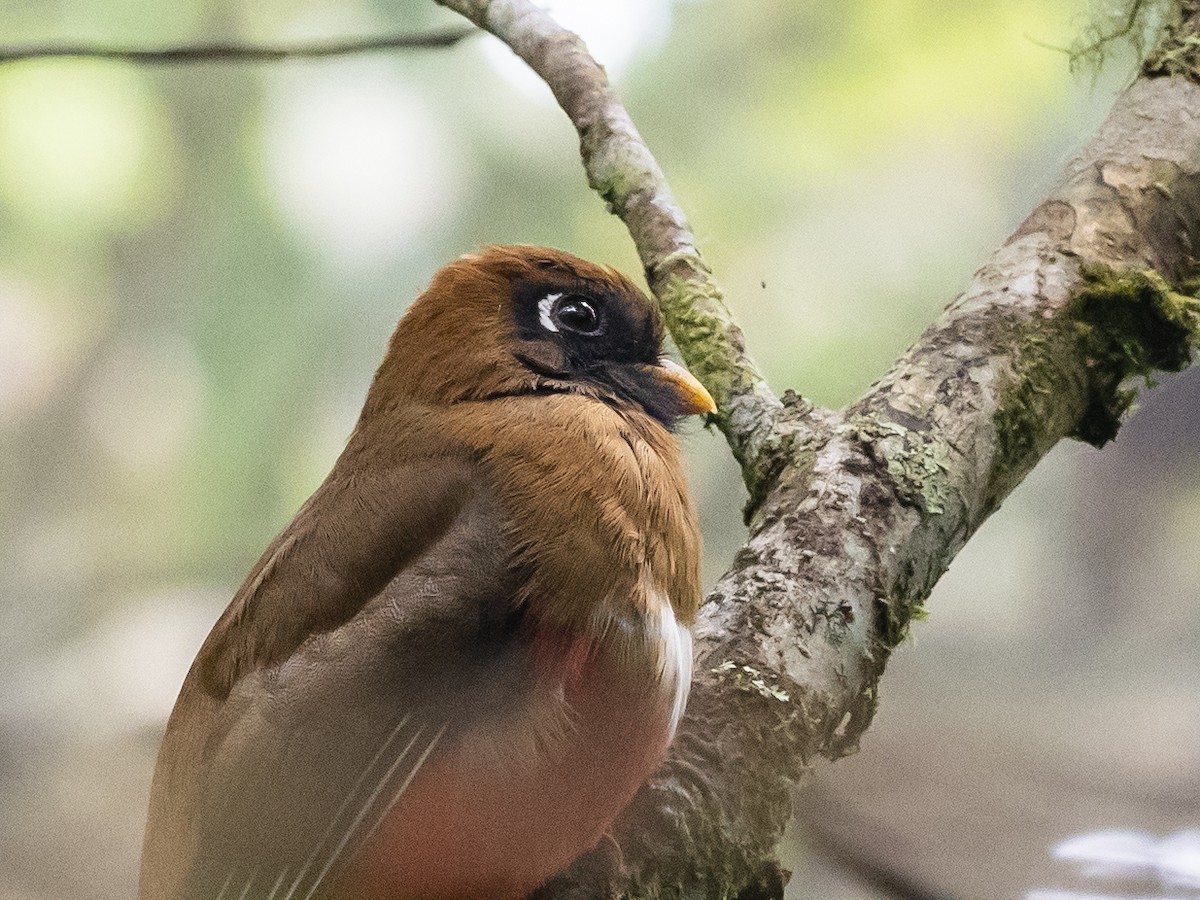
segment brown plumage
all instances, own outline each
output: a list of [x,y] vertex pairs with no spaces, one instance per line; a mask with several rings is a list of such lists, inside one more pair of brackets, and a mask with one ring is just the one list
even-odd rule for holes
[[670,425],[679,415],[712,411],[712,399],[684,369],[660,359],[662,335],[658,314],[642,293],[620,274],[554,250],[497,246],[446,265],[397,326],[351,438],[327,479],[260,559],[199,652],[170,719],[155,774],[142,865],[139,900],[310,900],[314,897],[517,900],[593,844],[663,757],[686,696],[690,667],[690,627],[698,604],[698,534]]

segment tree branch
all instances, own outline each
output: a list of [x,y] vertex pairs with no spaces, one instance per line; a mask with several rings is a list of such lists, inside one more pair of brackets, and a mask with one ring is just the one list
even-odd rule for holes
[[[879,680],[889,655],[957,551],[1048,450],[1066,435],[1101,444],[1112,437],[1133,397],[1128,378],[1188,364],[1200,319],[1197,302],[1170,287],[1195,277],[1200,220],[1200,89],[1189,77],[1141,77],[1119,99],[1093,142],[1069,165],[1060,183],[886,375],[862,399],[843,411],[815,410],[791,393],[776,401],[755,369],[658,168],[582,43],[524,0],[439,0],[503,39],[545,79],[577,128],[590,181],[629,228],[678,345],[720,402],[726,431],[757,502],[749,538],[701,612],[692,696],[669,760],[615,824],[616,854],[606,844],[539,891],[538,898],[781,898],[784,879],[772,857],[791,812],[790,793],[819,759],[834,760],[854,750],[875,712]],[[1194,21],[1182,18],[1166,39],[1181,47],[1195,45]]]
[[152,49],[111,47],[97,44],[56,45],[0,46],[0,64],[50,58],[87,58],[147,64],[166,64],[208,62],[266,62],[286,59],[319,58],[401,49],[439,49],[453,46],[477,31],[473,28],[456,27],[416,34],[396,33],[378,36],[282,45],[252,45],[218,42]]

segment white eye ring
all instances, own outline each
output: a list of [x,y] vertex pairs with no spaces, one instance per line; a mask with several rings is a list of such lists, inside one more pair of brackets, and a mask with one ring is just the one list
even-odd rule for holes
[[551,293],[538,302],[539,320],[541,325],[547,330],[553,332],[558,333],[560,329],[553,321],[551,313],[553,304],[564,295],[561,293]]

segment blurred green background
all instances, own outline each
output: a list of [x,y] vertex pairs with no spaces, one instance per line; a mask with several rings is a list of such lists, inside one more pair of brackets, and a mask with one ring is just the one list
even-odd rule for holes
[[[84,60],[0,66],[0,900],[131,897],[150,774],[161,728],[192,654],[252,562],[318,483],[342,447],[394,322],[440,264],[483,243],[546,243],[637,273],[636,256],[622,227],[586,188],[572,131],[544,88],[491,38],[477,37],[452,50],[383,54],[329,61],[143,68]],[[1116,58],[1099,77],[1072,76],[1060,51],[1089,23],[1085,0],[868,0],[852,4],[773,0],[558,0],[547,5],[588,38],[671,180],[757,356],[778,390],[792,386],[824,405],[850,402],[910,343],[1050,187],[1132,74],[1133,60]],[[1178,870],[1199,875],[1200,773],[1198,534],[1200,530],[1200,378],[1186,372],[1145,397],[1144,409],[1108,450],[1060,446],[962,553],[885,679],[881,716],[857,757],[830,768],[799,798],[800,822],[788,842],[793,898],[1080,896],[1069,890],[1113,890],[1052,853],[1063,839],[1101,829],[1131,829],[1148,855],[1171,835],[1186,853],[1119,875],[1179,891]],[[216,38],[265,41],[352,36],[454,23],[428,0],[0,0],[0,44],[82,41],[149,46]],[[741,540],[741,485],[720,437],[692,426],[683,436],[705,527],[707,584],[720,575]]]

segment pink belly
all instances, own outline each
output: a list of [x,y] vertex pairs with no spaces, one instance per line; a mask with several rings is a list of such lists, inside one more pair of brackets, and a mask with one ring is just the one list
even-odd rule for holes
[[[525,735],[496,735],[495,747],[528,747],[515,758],[480,761],[477,741],[431,758],[371,841],[358,855],[342,881],[348,896],[370,900],[519,900],[598,842],[610,824],[664,759],[669,738],[670,702],[654,684],[620,687],[620,680],[595,660],[585,662],[562,698],[570,705],[573,728],[557,736],[541,749]],[[529,730],[529,720],[521,720],[513,729]]]

